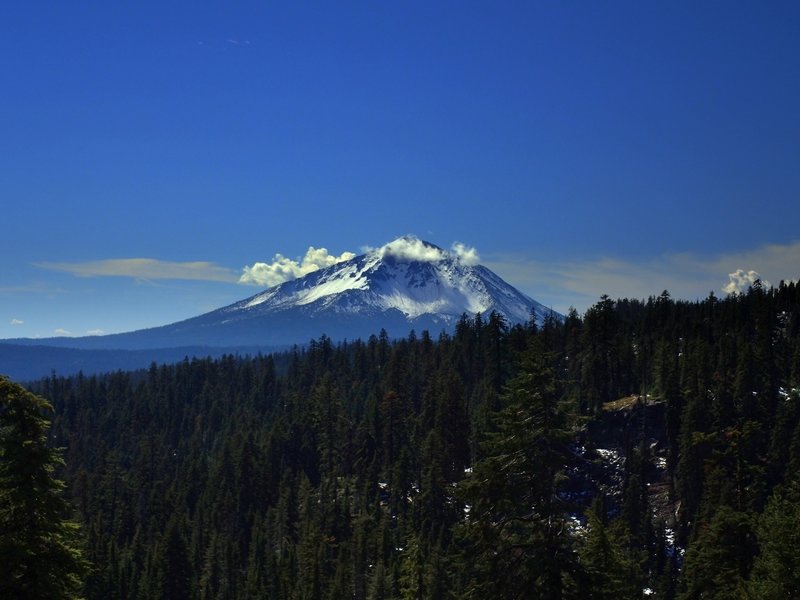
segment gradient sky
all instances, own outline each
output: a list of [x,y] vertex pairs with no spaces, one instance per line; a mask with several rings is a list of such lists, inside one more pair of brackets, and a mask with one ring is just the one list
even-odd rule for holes
[[0,338],[124,331],[183,319],[257,293],[259,286],[239,283],[244,268],[282,256],[299,261],[311,246],[335,256],[378,246],[409,232],[448,249],[455,241],[477,250],[484,264],[536,299],[564,312],[571,305],[583,311],[605,292],[613,297],[647,297],[667,289],[676,297],[696,299],[759,275],[771,283],[800,277],[800,2],[555,1],[529,2],[139,2],[5,2],[0,9],[0,206],[3,234],[0,249]]

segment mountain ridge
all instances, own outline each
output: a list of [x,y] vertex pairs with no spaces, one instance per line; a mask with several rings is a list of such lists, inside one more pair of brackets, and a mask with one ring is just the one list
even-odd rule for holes
[[323,335],[335,340],[366,338],[384,329],[393,337],[403,337],[411,330],[451,331],[463,315],[497,312],[510,324],[523,323],[534,319],[540,323],[549,315],[560,316],[515,288],[487,268],[477,263],[477,255],[470,250],[448,251],[413,236],[403,236],[383,246],[263,290],[242,300],[209,312],[173,323],[135,331],[97,336],[1,340],[3,344],[99,350],[137,351],[180,347],[231,348],[239,347],[272,349],[306,343]]

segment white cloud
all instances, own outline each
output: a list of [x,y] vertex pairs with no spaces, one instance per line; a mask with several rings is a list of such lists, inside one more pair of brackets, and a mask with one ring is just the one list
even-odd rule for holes
[[474,266],[481,260],[476,249],[459,242],[453,242],[450,252],[431,244],[427,244],[412,234],[397,239],[383,246],[376,251],[382,256],[390,256],[401,259],[428,262],[435,262],[449,258],[455,258],[465,265]]
[[389,256],[403,260],[411,260],[427,262],[436,262],[446,257],[447,253],[442,249],[432,245],[428,245],[418,238],[414,236],[409,235],[397,239],[383,246],[377,250],[381,257]]
[[58,328],[54,330],[54,334],[58,336],[72,336],[71,332],[65,329],[61,328]]
[[745,291],[754,283],[758,280],[766,287],[770,286],[769,282],[762,279],[759,273],[753,270],[746,271],[742,269],[738,269],[734,272],[729,274],[729,282],[721,288],[727,294],[741,293]]
[[236,274],[230,269],[205,261],[183,262],[175,262],[144,258],[129,258],[91,261],[75,263],[44,262],[35,264],[41,268],[70,273],[79,277],[115,276],[130,277],[144,280],[165,279],[194,280],[228,282],[236,282],[237,278]]
[[250,266],[245,266],[239,279],[239,283],[271,287],[287,281],[301,277],[317,270],[331,266],[340,262],[354,258],[355,254],[351,252],[344,252],[338,256],[330,254],[327,249],[310,246],[303,258],[291,259],[276,253],[271,263],[257,262]]
[[473,247],[469,247],[459,242],[454,242],[451,247],[451,251],[458,259],[462,263],[469,266],[475,266],[481,261],[477,250]]
[[10,322],[11,325],[14,326],[18,326],[24,324],[24,321],[16,318],[12,318]]
[[93,329],[86,331],[86,335],[91,336],[95,336],[104,335],[105,331],[101,329]]

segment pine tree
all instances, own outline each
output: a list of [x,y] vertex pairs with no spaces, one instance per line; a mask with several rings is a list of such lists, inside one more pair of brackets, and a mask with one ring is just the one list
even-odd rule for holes
[[181,516],[175,516],[169,522],[159,549],[158,560],[159,575],[158,586],[160,597],[172,600],[189,600],[193,597],[192,590],[192,583],[193,579],[191,566],[189,559],[187,544],[182,529],[182,520]]
[[470,513],[461,530],[461,544],[465,548],[462,566],[470,571],[465,598],[503,597],[508,598],[550,598],[554,600],[570,597],[573,572],[576,564],[566,507],[559,493],[570,455],[568,444],[571,438],[566,411],[557,400],[555,381],[546,355],[533,349],[526,355],[521,373],[510,382],[505,397],[507,407],[496,416],[496,430],[484,445],[485,458],[477,463],[470,478],[462,482],[459,492]]
[[700,598],[712,600],[727,600],[734,597],[742,589],[744,581],[751,567],[755,543],[750,515],[735,510],[727,506],[720,506],[710,523],[701,523],[697,536],[686,552],[681,592],[679,596],[680,600],[691,600]]
[[795,479],[785,492],[776,492],[770,499],[758,522],[757,533],[760,552],[755,561],[747,589],[749,598],[771,600],[800,597],[800,531],[797,526],[800,521],[800,479]]
[[36,599],[73,599],[79,597],[87,567],[80,548],[78,525],[69,520],[71,509],[62,495],[65,484],[54,476],[54,470],[64,464],[59,450],[48,447],[47,434],[50,424],[44,415],[53,412],[50,403],[0,376],[0,597],[19,600]]
[[629,542],[621,533],[623,527],[611,528],[606,524],[604,503],[596,498],[587,514],[586,531],[581,541],[580,552],[581,565],[586,574],[583,583],[582,596],[588,600],[611,600],[636,597],[641,587],[637,563],[624,551]]

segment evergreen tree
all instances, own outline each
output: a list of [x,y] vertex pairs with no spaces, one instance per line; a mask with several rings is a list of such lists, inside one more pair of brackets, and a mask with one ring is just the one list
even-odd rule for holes
[[425,564],[420,547],[418,536],[412,536],[408,541],[401,564],[401,571],[399,583],[402,600],[419,600],[426,597],[424,593],[424,582]]
[[722,505],[716,512],[710,524],[701,523],[696,538],[687,551],[681,591],[678,598],[685,600],[707,599],[712,600],[728,600],[735,597],[743,588],[744,580],[751,567],[755,543],[750,516]]
[[582,363],[581,377],[582,393],[581,408],[591,413],[597,413],[603,403],[620,397],[619,356],[619,345],[620,331],[614,303],[607,295],[603,295],[598,303],[586,312],[582,338],[583,346],[581,355]]
[[167,526],[158,556],[159,577],[158,581],[159,597],[172,600],[189,600],[193,597],[192,588],[192,571],[188,553],[187,543],[184,536],[181,517],[177,515],[170,520]]
[[571,436],[566,412],[557,400],[555,380],[545,354],[532,350],[525,357],[520,374],[509,383],[505,397],[506,407],[497,416],[494,431],[484,445],[484,458],[476,464],[470,478],[461,483],[460,494],[468,508],[469,515],[461,530],[464,558],[463,567],[471,571],[464,598],[545,598],[557,600],[571,596],[576,565],[571,530],[567,522],[567,508],[559,494],[570,455],[568,444]]
[[46,400],[31,393],[4,377],[0,377],[0,597],[19,600],[79,598],[87,565],[80,550],[78,525],[69,520],[71,509],[62,496],[64,485],[54,474],[54,470],[63,464],[60,452],[47,445],[47,434],[50,424],[44,415],[52,412],[52,406]]
[[760,552],[755,561],[750,580],[747,586],[747,598],[773,600],[792,598],[800,598],[800,530],[797,525],[800,521],[800,479],[795,479],[785,492],[776,492],[770,499],[764,512],[759,519],[757,533]]
[[641,592],[639,567],[626,550],[629,542],[623,534],[624,527],[610,528],[606,522],[604,503],[596,498],[587,514],[586,530],[581,540],[579,552],[582,567],[585,573],[582,583],[582,597],[588,600],[615,600],[623,598],[636,598]]

